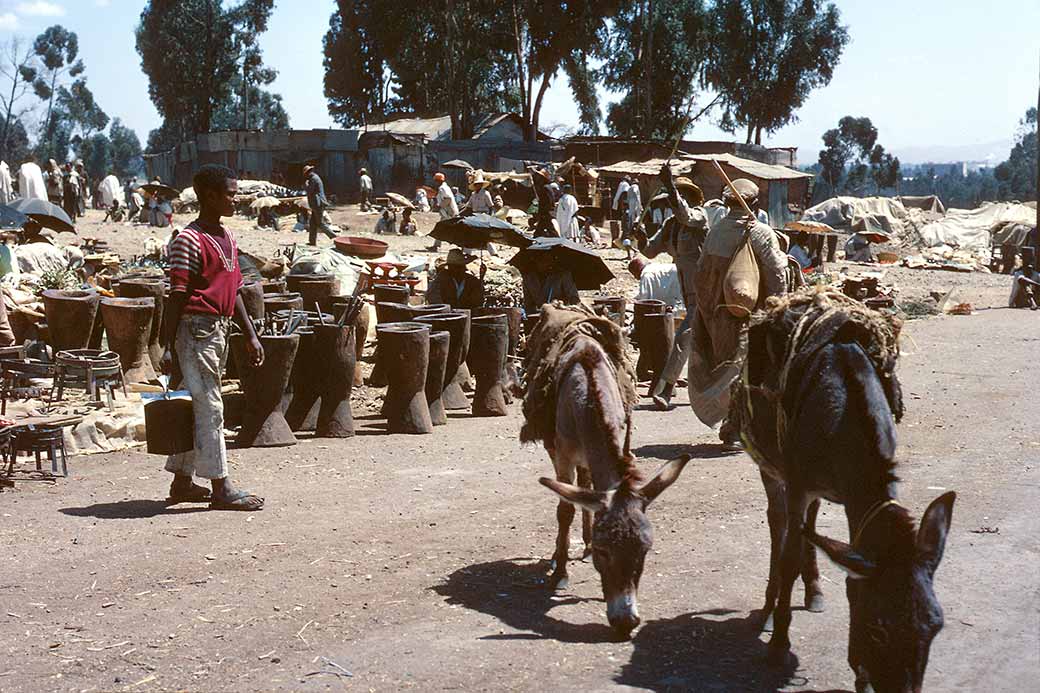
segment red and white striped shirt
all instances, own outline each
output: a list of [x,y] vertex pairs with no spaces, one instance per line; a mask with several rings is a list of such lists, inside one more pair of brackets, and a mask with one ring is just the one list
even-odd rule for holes
[[237,256],[237,244],[229,229],[221,225],[215,228],[209,228],[198,219],[186,227],[172,240],[169,248],[171,292],[183,292],[188,294],[184,313],[215,315],[232,317],[234,313],[236,296],[243,283]]

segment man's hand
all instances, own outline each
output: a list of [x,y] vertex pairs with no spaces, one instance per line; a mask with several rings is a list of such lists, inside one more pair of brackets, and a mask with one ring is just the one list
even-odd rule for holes
[[160,369],[163,375],[172,375],[173,365],[173,354],[171,349],[167,348],[164,352],[160,360]]
[[670,191],[674,189],[673,173],[668,162],[666,162],[661,169],[658,176],[663,185]]
[[252,367],[257,368],[263,364],[264,360],[264,351],[260,339],[253,335],[247,342],[247,351]]
[[487,270],[487,266],[482,260],[479,267],[479,277],[482,281],[485,277]]

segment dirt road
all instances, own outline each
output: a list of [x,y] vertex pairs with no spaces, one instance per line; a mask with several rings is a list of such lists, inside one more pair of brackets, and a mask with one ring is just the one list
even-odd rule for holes
[[[257,514],[212,513],[199,506],[165,507],[167,477],[158,458],[131,452],[71,460],[72,477],[54,484],[21,480],[15,491],[0,494],[0,690],[8,691],[520,690],[588,690],[817,691],[850,689],[853,680],[845,662],[847,615],[841,572],[821,560],[828,608],[823,615],[797,611],[791,633],[797,664],[787,671],[769,670],[753,617],[764,593],[768,548],[762,490],[753,464],[742,454],[719,456],[711,435],[683,406],[666,413],[638,410],[633,444],[648,469],[685,451],[696,456],[682,477],[651,509],[657,540],[648,561],[640,596],[644,624],[629,642],[612,642],[593,565],[576,564],[568,592],[551,594],[542,583],[555,529],[554,500],[535,480],[551,471],[544,451],[518,446],[519,415],[489,420],[457,416],[429,437],[387,436],[379,419],[362,419],[356,439],[305,442],[288,449],[232,451],[233,476],[267,498],[267,509]],[[959,491],[951,535],[936,583],[947,625],[934,643],[926,691],[1019,691],[1031,689],[1040,676],[1038,517],[1040,446],[1035,367],[1040,328],[1036,313],[994,310],[909,323],[901,372],[909,410],[901,428],[902,500],[917,513],[946,488]],[[820,531],[845,537],[844,519],[833,505],[820,518]]]

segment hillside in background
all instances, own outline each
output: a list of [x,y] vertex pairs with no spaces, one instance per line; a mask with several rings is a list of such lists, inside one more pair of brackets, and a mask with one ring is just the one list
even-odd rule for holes
[[903,164],[928,163],[948,163],[966,161],[989,161],[993,166],[1007,159],[1014,142],[1010,138],[981,143],[973,144],[927,145],[913,146],[893,149],[893,153]]

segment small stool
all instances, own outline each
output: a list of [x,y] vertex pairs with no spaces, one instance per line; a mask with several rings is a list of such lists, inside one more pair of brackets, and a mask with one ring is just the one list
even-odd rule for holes
[[83,387],[87,395],[95,403],[100,405],[102,388],[106,390],[108,410],[113,410],[114,388],[121,385],[125,397],[127,397],[126,384],[118,355],[110,351],[84,349],[58,352],[55,358],[55,376],[52,388],[51,401],[62,401],[65,387],[71,385]]
[[41,453],[46,452],[51,465],[51,473],[57,476],[59,457],[61,464],[63,476],[68,477],[67,455],[61,426],[39,427],[29,426],[17,434],[11,448],[10,458],[8,468],[10,474],[19,450],[35,456],[36,470],[42,471],[42,462]]

